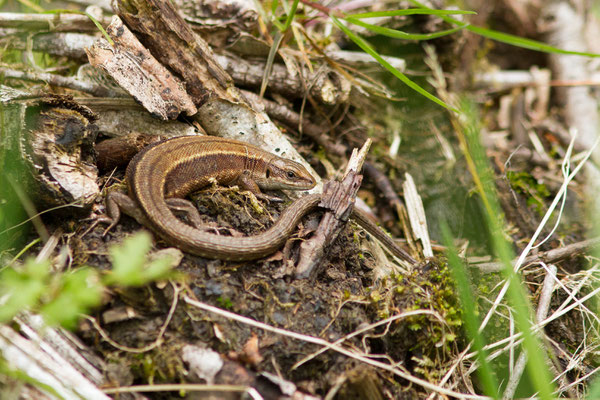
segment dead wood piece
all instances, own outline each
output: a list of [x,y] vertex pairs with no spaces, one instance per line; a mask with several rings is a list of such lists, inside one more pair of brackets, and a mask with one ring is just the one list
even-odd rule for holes
[[[324,64],[311,73],[306,67],[295,65],[293,75],[285,65],[275,63],[268,81],[268,90],[301,100],[308,93],[319,103],[327,105],[335,105],[347,102],[350,96],[351,84],[347,79],[337,72],[332,70]],[[260,88],[266,66],[265,60],[253,61],[227,55],[217,55],[218,62],[232,77],[237,85],[256,88]]]
[[359,173],[371,143],[369,139],[360,152],[354,151],[347,168],[345,177],[341,182],[329,181],[324,185],[322,198],[320,206],[328,210],[324,215],[313,237],[301,244],[300,257],[295,273],[297,278],[304,278],[315,277],[319,271],[316,267],[320,264],[325,253],[324,249],[336,239],[350,217],[358,190],[362,181],[362,177]]
[[426,258],[433,257],[433,252],[429,236],[427,222],[422,200],[418,192],[412,176],[406,172],[405,177],[405,181],[403,184],[403,188],[406,204],[406,208],[410,222],[410,226],[412,231],[412,235],[417,241],[418,239],[423,247],[423,253]]
[[105,171],[126,165],[133,156],[146,146],[152,143],[162,140],[162,136],[148,135],[140,133],[133,133],[128,135],[105,140],[95,145],[97,165],[100,171]]
[[69,212],[84,209],[92,204],[99,191],[97,183],[97,169],[94,161],[93,146],[97,133],[97,127],[94,123],[96,117],[89,109],[76,103],[68,96],[49,96],[28,101],[5,104],[4,109],[12,126],[10,131],[14,133],[5,144],[4,150],[16,153],[24,168],[16,170],[12,181],[17,182],[21,185],[31,182],[33,187],[28,188],[28,198],[37,204],[47,207],[72,205],[77,208],[69,208]]
[[258,16],[258,12],[253,2],[246,0],[202,0],[198,1],[180,0],[175,1],[175,2],[184,15],[186,20],[198,23],[204,26],[211,25],[220,26],[224,24],[235,24],[241,31],[250,31],[256,27]]
[[[600,239],[599,237],[575,243],[562,247],[539,253],[538,254],[526,257],[522,264],[525,265],[541,261],[549,264],[554,263],[567,258],[583,254],[600,245]],[[481,271],[487,273],[499,272],[505,267],[503,263],[497,262],[487,262],[489,263],[470,264],[471,267],[477,268]],[[517,260],[515,259],[510,263],[514,266]]]
[[213,96],[233,102],[243,102],[233,87],[230,76],[219,66],[210,47],[204,40],[194,33],[171,2],[159,0],[139,0],[123,1],[115,1],[115,8],[118,14],[131,30],[135,32],[151,54],[183,80],[187,92],[196,106],[200,106]]
[[91,64],[106,71],[118,84],[140,102],[152,114],[164,120],[175,119],[181,112],[190,115],[195,114],[197,110],[192,100],[187,94],[180,80],[174,76],[148,52],[122,22],[116,15],[106,30],[116,44],[112,46],[104,39],[98,39],[91,48],[86,50]]

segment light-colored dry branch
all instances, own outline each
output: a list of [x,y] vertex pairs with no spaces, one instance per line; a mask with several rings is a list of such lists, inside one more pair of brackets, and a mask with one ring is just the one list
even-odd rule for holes
[[433,252],[429,236],[426,217],[422,201],[411,175],[407,173],[405,175],[405,181],[403,184],[403,189],[406,207],[413,235],[416,239],[420,241],[423,247],[423,253],[426,258],[433,257]]
[[[60,398],[68,400],[80,400],[84,399],[95,400],[110,400],[110,398],[106,395],[71,365],[71,361],[66,360],[54,350],[52,345],[46,342],[39,336],[30,339],[26,339],[8,326],[0,325],[0,352],[11,367],[22,371],[33,379],[50,387]],[[48,399],[55,399],[55,395],[38,388],[46,394]],[[30,333],[36,331],[32,328]]]
[[[536,262],[555,263],[566,258],[572,257],[584,254],[600,246],[600,237],[597,237],[550,250],[538,253],[534,255],[526,257],[522,263],[522,265],[528,265]],[[499,272],[504,268],[504,264],[497,262],[488,262],[486,263],[478,263],[470,264],[470,266],[478,269],[483,272],[488,273]],[[514,268],[517,262],[517,258],[511,262]]]
[[104,86],[88,81],[83,81],[74,77],[67,77],[50,73],[36,72],[27,72],[0,67],[0,73],[4,78],[38,82],[45,82],[50,85],[67,88],[80,91],[101,97],[112,97],[117,94]]
[[97,36],[90,34],[75,32],[60,32],[38,33],[33,36],[24,37],[23,35],[8,29],[0,29],[0,43],[4,44],[8,47],[20,50],[30,50],[42,52],[54,55],[67,57],[81,61],[87,62],[87,57],[84,49],[92,45]]

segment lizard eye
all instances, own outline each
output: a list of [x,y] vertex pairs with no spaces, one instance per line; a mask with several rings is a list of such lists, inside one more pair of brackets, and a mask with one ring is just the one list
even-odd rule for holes
[[287,173],[287,177],[291,179],[295,178],[296,176],[296,174],[292,171],[288,171]]

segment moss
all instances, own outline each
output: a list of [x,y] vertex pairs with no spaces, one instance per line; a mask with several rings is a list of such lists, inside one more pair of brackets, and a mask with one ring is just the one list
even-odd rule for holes
[[524,194],[527,198],[527,206],[533,206],[538,214],[542,216],[546,208],[544,201],[550,196],[550,192],[544,184],[540,183],[528,172],[520,171],[522,172],[507,171],[507,177],[512,189],[519,193]]
[[[438,376],[443,372],[436,370],[446,361],[452,358],[458,333],[457,329],[462,325],[461,314],[453,283],[445,264],[428,263],[406,275],[394,274],[380,282],[378,287],[369,293],[370,306],[375,318],[381,319],[393,314],[411,311],[422,311],[393,322],[389,327],[387,334],[379,339],[389,355],[397,360],[403,360],[417,372],[426,377]],[[370,344],[375,347],[375,343]]]

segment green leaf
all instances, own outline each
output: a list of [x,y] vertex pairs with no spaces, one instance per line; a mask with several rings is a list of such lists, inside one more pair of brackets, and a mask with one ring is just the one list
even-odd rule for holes
[[153,260],[146,268],[143,275],[146,282],[154,281],[156,280],[165,278],[171,270],[173,263],[172,257],[163,257]]
[[439,10],[428,8],[414,8],[412,9],[380,11],[379,11],[346,15],[345,18],[353,18],[358,19],[384,17],[400,16],[415,15],[456,15],[463,14],[472,15],[477,13],[473,11],[459,10]]
[[463,29],[465,27],[458,27],[428,34],[411,34],[401,31],[367,23],[353,18],[348,17],[344,19],[350,23],[363,27],[377,34],[398,39],[409,40],[429,40],[451,34]]
[[334,23],[354,42],[364,51],[374,58],[385,68],[400,80],[412,89],[424,96],[430,100],[445,108],[456,112],[457,110],[448,105],[440,99],[428,92],[412,81],[401,72],[395,68],[384,59],[372,48],[370,44],[347,28],[340,20],[333,16],[331,16]]
[[41,312],[47,324],[52,325],[59,324],[67,328],[72,328],[76,323],[82,313],[87,313],[89,309],[100,304],[103,287],[96,272],[89,268],[80,268],[77,271],[63,275],[57,297],[52,300],[41,308]]
[[146,262],[146,255],[151,247],[151,239],[150,234],[144,231],[140,231],[124,240],[122,244],[113,246],[108,250],[113,267],[108,279],[108,284],[114,284],[138,286],[143,284],[141,273]]
[[50,261],[46,260],[38,262],[31,258],[26,261],[22,269],[6,268],[0,275],[0,298],[2,302],[0,308],[0,322],[5,322],[10,320],[20,311],[33,308],[38,304],[40,298],[47,290],[47,281],[49,274]]
[[125,239],[121,245],[111,247],[109,253],[113,267],[111,272],[106,279],[106,284],[117,284],[125,286],[140,286],[157,279],[164,278],[171,267],[172,261],[170,257],[164,257],[148,263],[147,258],[147,254],[151,247],[151,238],[149,232],[141,231]]
[[592,383],[588,386],[588,390],[585,399],[592,400],[600,398],[600,377],[596,376],[595,378],[594,376]]

